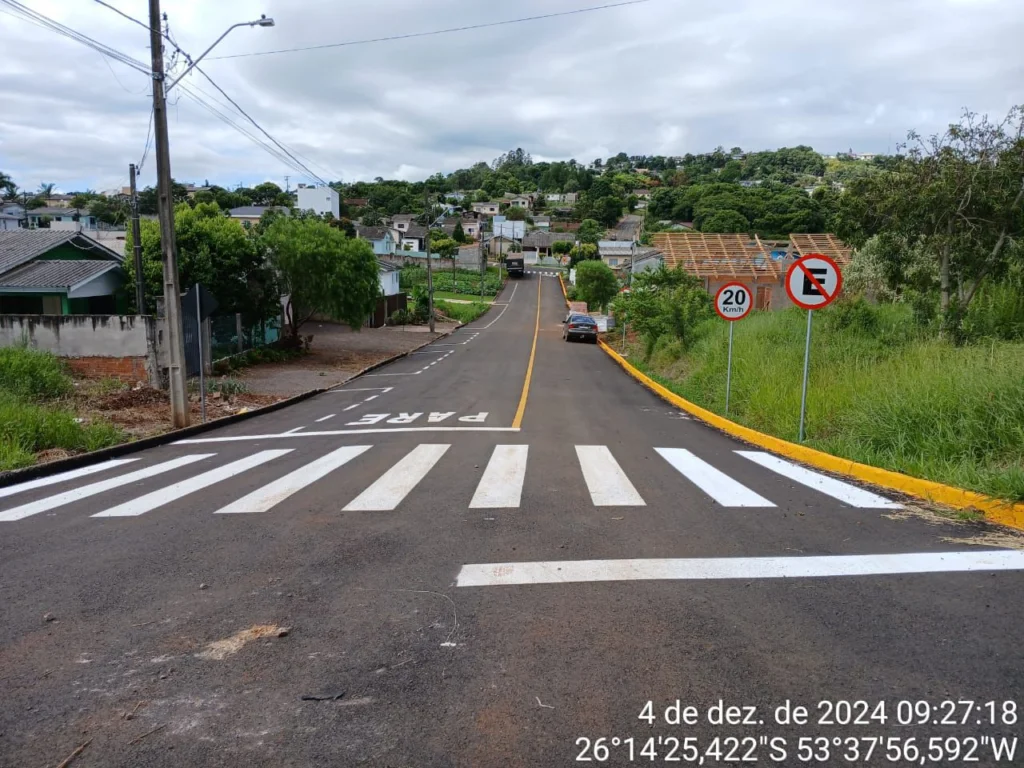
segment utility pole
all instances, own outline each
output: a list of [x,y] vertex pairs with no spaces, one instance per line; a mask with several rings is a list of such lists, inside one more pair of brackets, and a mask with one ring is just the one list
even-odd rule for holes
[[149,0],[152,74],[153,111],[157,176],[157,196],[163,260],[164,306],[167,334],[170,397],[173,427],[178,428],[189,426],[189,410],[185,385],[184,352],[180,293],[174,223],[174,215],[165,94],[165,84],[160,5],[160,0]]
[[131,222],[133,243],[136,298],[136,306],[138,314],[145,315],[144,283],[140,226],[139,206],[136,183],[136,167],[133,162],[129,167],[130,179],[130,187],[132,214]]
[[424,184],[425,217],[426,225],[426,230],[424,238],[424,244],[426,253],[427,265],[428,314],[428,326],[430,334],[435,332],[435,323],[433,297],[432,268],[432,262],[430,250],[430,226],[432,222],[432,210],[429,203],[429,192],[427,184]]
[[286,175],[284,177],[286,184],[286,188],[285,192],[288,193],[290,192],[290,176]]
[[482,300],[484,298],[485,290],[485,283],[487,267],[487,262],[486,253],[482,229],[478,221],[477,230],[479,240],[480,262],[481,277],[480,288],[480,294]]

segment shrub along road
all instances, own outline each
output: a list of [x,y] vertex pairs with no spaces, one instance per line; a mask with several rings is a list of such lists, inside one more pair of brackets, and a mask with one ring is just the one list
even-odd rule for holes
[[[597,347],[561,341],[562,295],[553,276],[531,275],[507,285],[488,314],[443,340],[333,391],[294,406],[47,483],[0,489],[0,571],[5,611],[0,630],[0,765],[55,764],[89,739],[82,765],[567,765],[588,746],[579,738],[634,738],[635,760],[650,738],[661,761],[672,747],[668,737],[752,737],[760,763],[774,764],[759,737],[787,737],[793,766],[800,737],[1010,736],[1020,727],[1004,721],[1001,702],[1018,695],[1024,681],[1018,644],[1024,559],[1014,535],[931,516],[887,495],[785,464],[693,421],[634,383]],[[958,726],[897,726],[898,701],[997,700],[997,724],[978,724],[988,709]],[[821,700],[887,702],[886,720],[859,727],[818,724]],[[652,700],[657,716],[678,699],[701,710],[700,725],[685,727],[637,719]],[[712,726],[704,713],[719,701],[758,708],[752,725]],[[774,710],[787,700],[811,708],[807,726],[775,725]],[[620,743],[608,764],[629,763]]]

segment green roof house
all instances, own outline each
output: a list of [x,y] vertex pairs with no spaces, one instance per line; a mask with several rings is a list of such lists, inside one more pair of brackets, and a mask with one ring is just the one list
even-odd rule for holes
[[78,232],[46,229],[19,229],[11,231],[0,231],[0,314],[37,315],[123,314],[125,301],[117,296],[125,278],[122,255]]

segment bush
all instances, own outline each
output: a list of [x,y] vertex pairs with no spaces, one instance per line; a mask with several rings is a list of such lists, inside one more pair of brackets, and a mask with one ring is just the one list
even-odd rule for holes
[[0,348],[0,392],[6,392],[23,399],[30,400],[53,399],[67,395],[73,390],[73,382],[66,372],[62,361],[51,353],[34,350],[20,346]]
[[848,330],[868,336],[873,336],[877,335],[879,324],[874,308],[861,297],[851,300],[841,300],[826,311],[825,316],[830,328],[836,331]]
[[393,326],[410,324],[413,320],[413,316],[405,309],[398,309],[393,312],[386,322],[389,325]]

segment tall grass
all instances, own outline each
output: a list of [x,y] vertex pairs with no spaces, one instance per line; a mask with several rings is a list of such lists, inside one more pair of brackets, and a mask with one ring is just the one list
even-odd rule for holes
[[0,392],[7,392],[21,398],[33,400],[55,398],[67,395],[72,391],[73,383],[65,371],[62,362],[53,354],[18,346],[0,348]]
[[125,438],[120,430],[108,424],[87,424],[78,422],[67,401],[60,400],[73,390],[73,381],[64,371],[60,360],[51,354],[21,347],[0,349],[0,470],[16,469],[36,463],[35,453],[51,449],[62,449],[70,452],[91,451],[121,442]]
[[[1014,500],[1024,500],[1024,343],[986,341],[959,347],[923,335],[905,307],[840,305],[816,313],[814,317],[806,444],[854,460]],[[730,419],[793,442],[797,440],[806,315],[800,310],[756,314],[736,325]],[[662,338],[642,366],[669,388],[716,413],[723,413],[728,328],[721,321],[705,323],[688,353]]]

